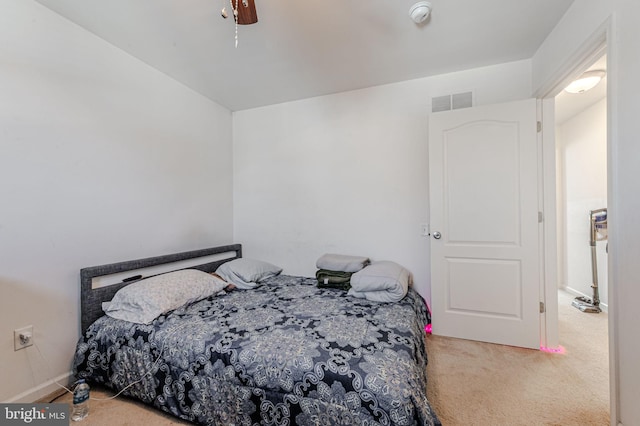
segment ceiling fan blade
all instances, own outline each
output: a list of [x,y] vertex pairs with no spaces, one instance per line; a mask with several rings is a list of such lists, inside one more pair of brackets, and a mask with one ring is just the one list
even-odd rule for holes
[[246,0],[247,7],[244,0],[236,0],[238,3],[238,18],[237,23],[240,25],[248,25],[253,24],[258,22],[258,19],[255,4],[255,0]]

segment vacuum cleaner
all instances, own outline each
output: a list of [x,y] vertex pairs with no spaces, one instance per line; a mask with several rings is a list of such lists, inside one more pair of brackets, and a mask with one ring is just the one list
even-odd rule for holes
[[571,304],[582,312],[593,313],[597,313],[601,312],[598,286],[596,244],[596,240],[603,240],[607,238],[607,208],[601,208],[603,209],[591,210],[589,215],[590,223],[590,239],[592,282],[591,287],[593,291],[592,298],[584,296],[576,297]]

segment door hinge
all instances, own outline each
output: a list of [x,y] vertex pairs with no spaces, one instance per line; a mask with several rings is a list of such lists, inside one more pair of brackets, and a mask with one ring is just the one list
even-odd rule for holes
[[542,125],[541,121],[537,121],[537,132],[541,132],[542,130]]
[[543,212],[540,212],[539,210],[538,215],[538,223],[542,223],[544,219],[544,217]]
[[545,313],[545,304],[544,302],[540,302],[539,308],[540,312],[541,313]]

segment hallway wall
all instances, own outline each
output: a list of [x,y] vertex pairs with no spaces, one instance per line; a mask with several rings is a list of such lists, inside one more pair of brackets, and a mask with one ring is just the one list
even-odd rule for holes
[[[559,286],[576,295],[592,296],[591,252],[589,242],[590,234],[589,211],[607,207],[607,124],[606,97],[587,109],[557,126],[557,146],[560,192],[561,196],[559,202],[561,225],[558,230],[561,241],[559,253],[560,259],[559,263],[563,266]],[[596,243],[599,290],[601,301],[605,308],[608,303],[607,262],[606,241],[600,241]]]

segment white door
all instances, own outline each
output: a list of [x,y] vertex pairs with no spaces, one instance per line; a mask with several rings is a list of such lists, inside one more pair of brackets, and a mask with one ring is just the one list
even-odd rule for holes
[[429,116],[429,152],[430,186],[432,320],[433,334],[531,348],[540,348],[540,291],[538,193],[538,156],[536,126],[536,99],[435,113]]

